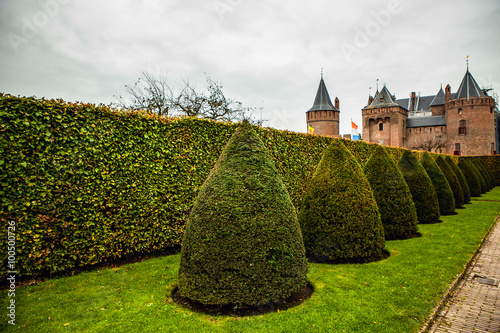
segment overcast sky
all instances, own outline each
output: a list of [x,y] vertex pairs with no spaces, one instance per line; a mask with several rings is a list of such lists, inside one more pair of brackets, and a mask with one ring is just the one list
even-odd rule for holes
[[350,119],[361,126],[361,109],[366,105],[370,86],[375,92],[377,79],[399,98],[407,97],[412,90],[425,95],[436,94],[441,85],[450,84],[453,92],[457,89],[466,70],[466,55],[470,55],[470,71],[481,86],[493,86],[500,94],[500,0],[465,1],[451,0],[353,0],[349,1],[245,0],[122,0],[99,1],[95,0],[0,0],[0,91],[14,95],[43,97],[106,104],[115,101],[113,95],[124,94],[126,84],[133,84],[144,70],[168,77],[169,83],[179,85],[185,78],[201,89],[205,83],[205,73],[223,85],[225,96],[241,101],[247,107],[263,107],[263,118],[269,119],[265,126],[301,132],[306,132],[305,112],[312,106],[323,67],[325,82],[332,100],[336,97],[340,98],[341,133],[350,133]]

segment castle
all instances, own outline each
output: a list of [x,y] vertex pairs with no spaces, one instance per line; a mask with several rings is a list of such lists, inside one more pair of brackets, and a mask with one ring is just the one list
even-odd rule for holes
[[[486,90],[480,88],[467,67],[467,71],[456,93],[452,93],[450,85],[440,89],[436,95],[424,96],[412,92],[409,98],[399,99],[392,95],[385,84],[381,91],[377,91],[374,97],[369,96],[368,103],[362,110],[362,140],[389,146],[459,155],[488,155],[497,153],[499,143],[500,117],[493,98],[487,94]],[[339,100],[335,98],[335,106],[331,101],[322,76],[316,97],[312,108],[305,113],[309,130],[315,134],[339,137]]]

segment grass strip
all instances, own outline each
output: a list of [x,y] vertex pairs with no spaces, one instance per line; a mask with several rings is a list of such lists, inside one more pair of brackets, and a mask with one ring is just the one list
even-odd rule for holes
[[[289,310],[251,317],[214,317],[192,312],[179,306],[172,301],[170,295],[173,286],[177,281],[177,273],[179,266],[179,254],[161,257],[118,267],[85,272],[75,276],[53,279],[36,285],[21,287],[16,290],[16,327],[9,325],[5,317],[0,324],[0,331],[39,332],[185,332],[392,332],[417,332],[457,275],[461,273],[500,211],[500,186],[457,211],[458,215],[440,217],[444,223],[417,226],[423,237],[404,240],[387,241],[386,246],[391,255],[388,259],[375,263],[334,265],[309,263],[308,278],[316,289],[311,298],[302,304]],[[6,313],[7,291],[3,291],[0,307]]]

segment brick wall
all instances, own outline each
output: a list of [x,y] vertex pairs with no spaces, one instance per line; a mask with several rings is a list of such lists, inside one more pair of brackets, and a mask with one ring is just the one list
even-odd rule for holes
[[339,136],[339,112],[333,111],[310,111],[306,113],[307,125],[314,128],[314,134],[326,136],[330,136],[335,137]]
[[[490,155],[492,151],[492,142],[495,147],[495,126],[494,103],[492,98],[488,97],[486,98],[472,98],[468,101],[464,99],[458,100],[453,100],[447,103],[446,121],[447,125],[448,140],[450,144],[450,153],[454,152],[456,143],[460,144],[461,155]],[[465,121],[462,124],[463,129],[459,129],[461,126],[461,121]]]

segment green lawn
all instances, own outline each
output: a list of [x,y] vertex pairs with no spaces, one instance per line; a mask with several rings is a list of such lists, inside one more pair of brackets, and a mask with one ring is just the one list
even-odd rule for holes
[[180,255],[161,257],[119,267],[83,273],[76,276],[51,280],[37,285],[19,288],[16,292],[17,311],[15,328],[6,323],[7,296],[5,291],[0,306],[3,310],[0,331],[45,332],[291,332],[417,332],[450,284],[463,269],[500,211],[500,186],[457,211],[458,215],[442,217],[443,223],[418,226],[423,237],[401,241],[387,241],[386,246],[391,254],[389,258],[378,263],[333,265],[321,264],[309,264],[308,278],[315,287],[315,292],[311,298],[299,306],[285,311],[258,316],[241,318],[227,317],[212,317],[192,312],[180,307],[171,301],[170,293],[176,281]]

